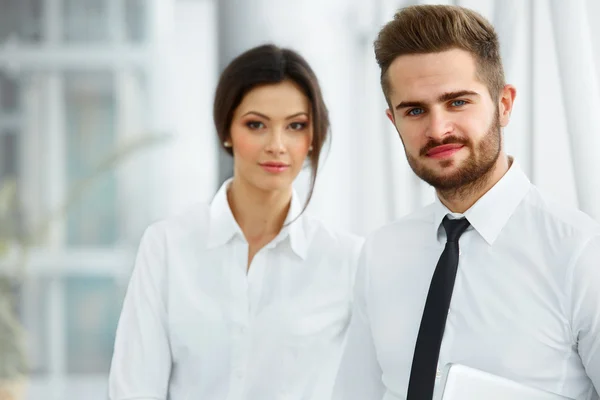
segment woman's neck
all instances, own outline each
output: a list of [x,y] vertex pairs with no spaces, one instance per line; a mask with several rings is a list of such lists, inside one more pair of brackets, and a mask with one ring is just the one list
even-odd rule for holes
[[292,188],[275,191],[265,191],[252,186],[241,180],[234,178],[227,192],[227,197],[230,208],[235,219],[242,231],[246,239],[250,243],[268,242],[279,233],[285,221],[291,202]]

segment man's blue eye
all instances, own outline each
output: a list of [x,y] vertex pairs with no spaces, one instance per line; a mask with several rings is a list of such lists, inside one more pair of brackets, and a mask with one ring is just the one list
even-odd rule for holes
[[421,108],[412,108],[408,113],[408,115],[410,115],[414,116],[422,114],[425,111]]

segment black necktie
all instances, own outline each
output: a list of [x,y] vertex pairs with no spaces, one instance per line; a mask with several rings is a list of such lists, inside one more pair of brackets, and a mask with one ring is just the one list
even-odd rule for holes
[[453,290],[459,259],[459,238],[469,226],[468,220],[464,218],[451,220],[446,216],[442,222],[447,235],[447,242],[438,262],[431,281],[419,330],[414,352],[407,395],[407,400],[427,400],[432,399],[433,395],[439,353]]

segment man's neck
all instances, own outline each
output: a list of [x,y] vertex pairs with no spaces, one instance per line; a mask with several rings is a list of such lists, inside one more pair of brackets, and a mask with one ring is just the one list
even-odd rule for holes
[[277,235],[281,229],[285,221],[291,202],[291,198],[292,190],[272,191],[263,191],[239,179],[234,178],[228,190],[227,195],[229,205],[235,219],[242,231],[248,242],[259,241],[265,237],[273,237]]
[[436,190],[439,200],[452,212],[457,213],[464,213],[471,207],[493,187],[496,185],[509,169],[513,161],[512,157],[508,157],[502,152],[493,167],[487,173],[477,180],[459,188],[445,191]]

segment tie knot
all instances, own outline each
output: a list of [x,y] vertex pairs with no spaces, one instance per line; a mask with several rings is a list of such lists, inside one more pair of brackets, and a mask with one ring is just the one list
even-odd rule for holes
[[442,223],[446,232],[447,238],[447,242],[457,242],[462,234],[463,234],[470,224],[466,218],[454,219],[449,219],[448,216],[445,216]]

